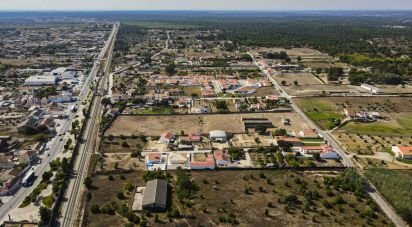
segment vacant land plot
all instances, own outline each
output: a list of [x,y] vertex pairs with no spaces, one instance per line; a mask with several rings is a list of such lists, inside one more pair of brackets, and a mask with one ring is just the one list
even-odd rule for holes
[[[124,203],[130,208],[133,200],[134,193],[131,193],[126,190],[125,189],[126,184],[130,184],[134,186],[145,186],[146,184],[143,180],[143,172],[136,172],[129,174],[123,174],[123,178],[121,175],[112,175],[113,178],[109,179],[109,175],[97,175],[92,178],[92,184],[94,189],[90,190],[91,198],[86,204],[85,211],[85,216],[84,221],[86,226],[95,227],[108,226],[112,227],[123,226],[127,223],[127,219],[124,218],[118,215],[102,214],[95,214],[90,211],[92,206],[98,205],[102,209],[106,207],[112,207],[112,205],[119,206]],[[121,191],[125,192],[123,198],[119,199],[117,194]]]
[[295,96],[314,95],[331,94],[352,93],[367,93],[363,90],[361,90],[359,86],[347,85],[341,85],[319,84],[313,84],[309,86],[296,86],[292,84],[292,85],[283,87],[288,94],[291,95]]
[[373,123],[349,123],[339,130],[346,133],[355,133],[381,135],[394,135],[411,134],[410,129],[412,129],[412,117],[410,117],[410,112],[412,112],[412,98],[402,97],[321,97],[317,98],[299,98],[295,99],[296,102],[309,117],[325,129],[328,128],[329,119],[343,119],[345,109],[364,111],[371,111],[378,112],[385,117],[389,117],[384,121],[380,121]]
[[310,73],[303,72],[301,73],[283,73],[279,75],[273,76],[273,77],[279,85],[280,84],[286,83],[286,85],[295,85],[295,83],[297,83],[296,85],[306,86],[309,85],[316,85],[323,84],[323,82],[314,76]]
[[[146,144],[147,143],[140,138],[126,138],[122,136],[122,138],[116,137],[118,138],[105,138],[101,147],[100,152],[103,153],[120,153],[118,152],[125,153],[130,152],[130,153],[134,151],[141,150]],[[120,133],[119,136],[121,135]]]
[[335,125],[335,121],[343,119],[343,113],[341,112],[333,101],[326,99],[310,98],[305,99],[295,99],[297,104],[308,116],[320,126],[324,129],[332,129]]
[[[274,171],[231,171],[191,172],[191,178],[199,188],[192,199],[188,200],[186,205],[182,204],[177,198],[174,189],[171,194],[169,213],[144,213],[134,213],[151,226],[216,226],[238,225],[243,226],[317,226],[321,224],[325,226],[363,226],[391,226],[389,219],[367,198],[357,198],[354,193],[326,185],[324,178],[336,176],[337,172],[300,172],[278,170]],[[118,214],[123,203],[130,208],[132,203],[133,193],[127,190],[127,186],[145,186],[142,171],[122,175],[97,175],[92,178],[93,190],[89,191],[91,199],[86,202],[84,223],[88,226],[124,226],[127,219],[122,217]],[[96,205],[105,213],[92,213],[91,208]],[[176,188],[175,178],[170,178],[170,187]],[[179,215],[172,218],[174,211],[178,211]],[[176,174],[171,172],[172,177]]]
[[279,93],[272,87],[261,87],[257,89],[256,88],[256,93],[249,95],[248,96],[265,97],[269,95],[279,95]]
[[[308,125],[304,121],[297,113],[291,112],[285,113],[256,113],[234,114],[214,114],[210,115],[206,114],[202,115],[175,115],[169,116],[165,115],[159,116],[119,116],[106,133],[108,135],[113,135],[117,136],[122,135],[128,136],[133,135],[157,136],[166,131],[171,131],[179,133],[183,130],[185,133],[206,132],[206,133],[213,130],[222,130],[235,133],[244,133],[245,131],[241,118],[268,118],[276,126],[291,131],[291,130],[298,131],[302,129],[308,129]],[[284,126],[281,122],[284,118],[289,118],[291,121],[291,126]]]
[[403,86],[405,87],[393,85],[375,85],[378,87],[384,90],[386,94],[387,93],[405,94],[411,94],[412,92],[412,86],[408,85]]
[[[381,211],[373,220],[360,215],[370,209],[362,198],[359,202],[352,193],[336,191],[332,188],[332,193],[326,193],[322,174],[298,173],[287,171],[220,171],[211,173],[205,172],[192,172],[192,178],[199,186],[198,198],[194,198],[193,205],[189,208],[181,207],[181,213],[189,213],[196,218],[186,220],[193,226],[200,223],[204,226],[226,225],[225,223],[234,223],[244,226],[319,226],[321,222],[323,226],[330,226],[347,225],[351,226],[372,225],[390,225],[388,220]],[[303,205],[308,203],[305,197],[309,191],[318,193],[320,198],[311,200],[310,205]],[[339,194],[345,202],[341,204],[335,203]],[[290,199],[294,200],[288,205],[282,202]]]

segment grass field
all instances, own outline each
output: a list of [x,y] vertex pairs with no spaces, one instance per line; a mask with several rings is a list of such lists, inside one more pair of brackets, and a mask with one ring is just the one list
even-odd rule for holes
[[327,100],[321,99],[309,98],[311,99],[297,99],[295,100],[298,106],[314,121],[320,126],[324,129],[329,129],[334,127],[334,121],[337,119],[341,120],[343,116],[342,115],[333,102]]
[[391,204],[404,219],[409,225],[412,225],[412,195],[410,192],[412,185],[412,176],[404,173],[386,169],[369,169],[366,173],[366,175],[379,190],[379,191]]

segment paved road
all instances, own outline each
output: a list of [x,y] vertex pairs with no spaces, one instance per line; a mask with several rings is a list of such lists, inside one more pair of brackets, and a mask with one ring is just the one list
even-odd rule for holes
[[[307,122],[308,122],[310,127],[317,130],[322,137],[327,141],[342,158],[342,163],[347,167],[356,167],[352,161],[350,157],[345,151],[343,147],[333,136],[329,131],[323,131],[305,114],[300,109],[293,101],[292,96],[288,95],[285,91],[272,77],[269,71],[259,64],[251,53],[248,52],[256,66],[258,66],[261,71],[264,72],[267,77],[272,83],[277,90],[279,91],[281,96],[290,99],[291,103],[291,107]],[[381,208],[384,212],[392,221],[397,227],[407,226],[404,221],[400,218],[392,207],[376,189],[369,181],[368,184],[368,193],[375,201]],[[363,173],[359,170],[360,174]]]
[[170,35],[170,31],[165,32],[167,33],[167,40],[165,42],[165,48],[159,52],[153,55],[152,58],[152,59],[165,52],[169,49]]
[[[99,127],[99,123],[103,107],[101,103],[102,96],[96,96],[90,106],[90,117],[85,126],[83,137],[84,142],[79,144],[79,153],[76,158],[73,170],[75,174],[74,178],[70,180],[65,197],[68,201],[63,202],[61,211],[62,215],[61,219],[59,221],[61,226],[66,226],[68,227],[75,226],[80,219],[81,196],[84,189],[83,184],[84,179],[87,175],[88,168],[91,156],[95,151],[98,139]],[[105,56],[107,52],[107,57],[103,76],[98,83],[97,90],[107,90],[107,85],[108,75],[110,68],[114,44],[119,26],[119,24],[115,24],[111,35],[106,43],[106,47],[101,54],[101,57]]]

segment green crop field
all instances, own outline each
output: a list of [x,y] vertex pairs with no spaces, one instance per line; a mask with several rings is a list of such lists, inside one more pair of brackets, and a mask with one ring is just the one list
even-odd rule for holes
[[335,125],[335,120],[342,120],[342,115],[337,108],[335,104],[325,99],[321,99],[323,100],[317,99],[312,98],[310,99],[297,99],[296,102],[299,107],[315,122],[323,129],[332,129]]

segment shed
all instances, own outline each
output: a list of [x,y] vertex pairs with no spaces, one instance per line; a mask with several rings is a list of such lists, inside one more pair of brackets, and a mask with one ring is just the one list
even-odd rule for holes
[[225,131],[218,130],[214,130],[209,132],[210,140],[214,142],[226,142],[227,140],[227,136]]
[[160,179],[157,179],[149,181],[148,180],[146,188],[144,191],[143,200],[142,205],[143,209],[153,211],[163,211],[166,209],[167,201],[167,196],[168,184],[166,180]]

